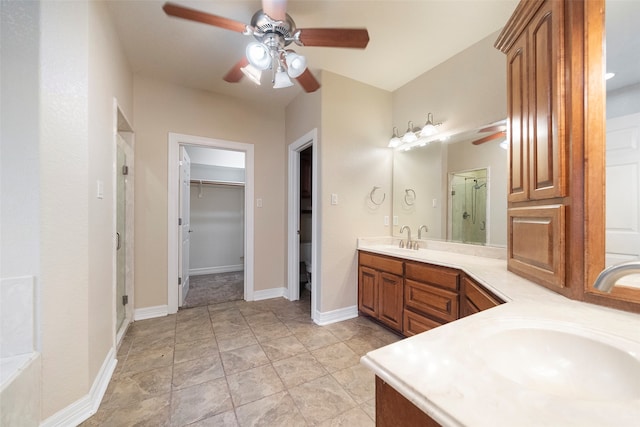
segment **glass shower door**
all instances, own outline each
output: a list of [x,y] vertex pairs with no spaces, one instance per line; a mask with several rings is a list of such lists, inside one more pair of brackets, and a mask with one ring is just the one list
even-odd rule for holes
[[120,329],[125,318],[126,272],[126,247],[125,243],[126,233],[126,175],[124,175],[126,163],[126,155],[122,146],[117,144],[116,195],[116,275],[116,332]]

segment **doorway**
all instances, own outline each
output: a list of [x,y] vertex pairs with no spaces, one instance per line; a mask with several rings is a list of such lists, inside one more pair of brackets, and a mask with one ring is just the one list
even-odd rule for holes
[[[317,179],[318,173],[317,130],[314,129],[291,144],[288,149],[288,278],[287,282],[288,292],[288,298],[292,301],[299,300],[301,288],[300,284],[303,274],[309,278],[308,285],[310,291],[311,317],[315,322],[318,318],[321,290],[321,282],[319,265],[320,255],[318,250],[320,246],[318,228],[318,213],[319,203]],[[306,250],[310,251],[311,266],[309,276],[301,261],[301,243],[308,243]],[[304,165],[301,160],[302,154],[307,149]]]
[[114,120],[116,124],[115,142],[113,151],[114,161],[113,179],[114,245],[113,254],[114,308],[115,329],[116,346],[121,342],[133,316],[134,248],[134,133],[128,121],[114,99]]
[[449,206],[450,210],[449,223],[449,239],[456,242],[486,245],[487,239],[488,209],[487,203],[488,197],[488,173],[487,168],[449,173]]
[[[179,286],[183,284],[180,275],[179,251],[180,235],[179,215],[180,197],[180,147],[212,148],[244,153],[245,158],[245,176],[242,201],[244,221],[242,228],[243,258],[244,256],[243,287],[244,300],[253,301],[254,285],[253,261],[254,257],[253,238],[253,232],[254,163],[254,148],[252,144],[240,143],[195,136],[174,133],[170,133],[168,140],[168,230],[167,236],[168,258],[168,281],[167,285],[168,299],[168,313],[176,313],[179,306]],[[190,180],[193,176],[193,170]]]
[[[188,308],[244,299],[244,234],[245,152],[195,146],[180,146],[185,152],[184,157],[188,158],[189,170],[189,178],[181,187],[181,206],[183,206],[182,222],[183,242],[185,238],[189,241],[188,247],[181,250],[189,256],[182,256],[182,283],[188,283],[188,291],[184,292],[181,307]],[[183,159],[181,169],[188,163]]]

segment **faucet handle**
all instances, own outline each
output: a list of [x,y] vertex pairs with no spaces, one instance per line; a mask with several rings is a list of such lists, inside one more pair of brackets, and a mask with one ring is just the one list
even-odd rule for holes
[[402,240],[400,240],[399,244],[399,248],[404,248],[404,241]]

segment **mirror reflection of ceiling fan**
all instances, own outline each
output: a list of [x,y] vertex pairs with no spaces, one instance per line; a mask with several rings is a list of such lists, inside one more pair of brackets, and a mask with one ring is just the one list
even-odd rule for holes
[[479,134],[489,133],[488,135],[474,140],[472,142],[473,145],[479,145],[491,141],[499,139],[506,139],[506,124],[498,124],[494,125],[491,125],[478,130]]
[[292,86],[291,78],[295,78],[306,92],[314,92],[321,86],[307,67],[305,57],[288,48],[293,43],[299,46],[335,47],[364,49],[370,40],[366,29],[328,28],[308,28],[298,29],[292,19],[286,12],[286,0],[262,0],[262,8],[254,14],[249,24],[174,4],[169,2],[164,4],[163,9],[167,15],[203,23],[254,37],[256,41],[249,43],[243,58],[234,65],[224,77],[227,82],[238,83],[245,75],[256,84],[260,84],[263,71],[271,70],[273,87],[280,88]]

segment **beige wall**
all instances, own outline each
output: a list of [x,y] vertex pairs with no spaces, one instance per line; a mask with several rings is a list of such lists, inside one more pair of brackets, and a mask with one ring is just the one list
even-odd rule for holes
[[[89,352],[89,375],[91,379],[95,378],[109,350],[115,342],[114,329],[115,322],[114,311],[115,294],[114,287],[115,280],[113,260],[114,252],[115,210],[114,168],[116,143],[114,139],[114,97],[116,97],[121,110],[129,120],[133,120],[133,77],[114,28],[112,25],[104,2],[89,2],[89,9],[89,97],[88,182],[89,218],[89,269],[88,306],[89,320],[88,324]],[[104,182],[104,199],[96,198],[96,183],[99,179]]]
[[[132,106],[132,78],[103,4],[95,2],[42,2],[40,22],[40,103],[41,237],[40,241],[41,274],[38,280],[41,284],[42,372],[42,408],[41,419],[45,419],[87,395],[114,342],[113,233],[113,169],[114,137],[113,96],[118,97],[126,114],[130,115]],[[104,199],[96,198],[96,180],[104,182]]]
[[[321,265],[322,285],[320,311],[325,312],[357,305],[357,237],[390,235],[389,227],[383,225],[384,215],[391,215],[391,184],[392,152],[387,146],[391,125],[391,93],[329,72],[323,71],[322,76],[322,135],[319,146],[320,158],[320,179]],[[380,186],[387,196],[381,207],[371,204],[368,196],[374,186]],[[332,206],[330,202],[332,193],[338,194],[338,204]]]
[[284,109],[259,107],[228,97],[182,87],[138,76],[134,79],[134,106],[136,141],[136,206],[135,235],[136,245],[135,300],[136,308],[167,305],[167,175],[168,133],[172,132],[245,143],[255,144],[255,198],[263,198],[263,208],[255,208],[254,241],[255,261],[254,262],[255,291],[285,286],[285,227],[286,223],[284,181],[286,166],[282,145],[284,138]]
[[482,40],[425,73],[393,92],[393,124],[398,127],[401,134],[405,131],[409,120],[419,127],[425,124],[428,112],[433,113],[435,121],[443,123],[439,130],[443,133],[452,132],[456,133],[506,118],[506,60],[504,55],[492,46],[500,32],[495,32]]

